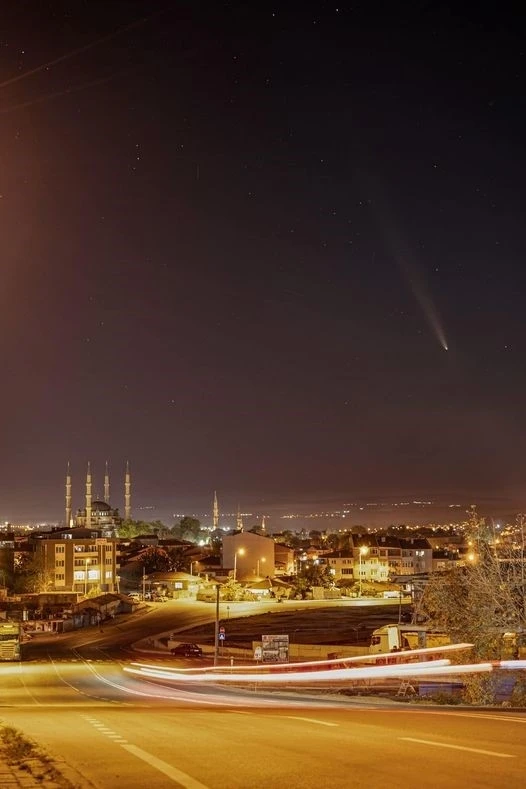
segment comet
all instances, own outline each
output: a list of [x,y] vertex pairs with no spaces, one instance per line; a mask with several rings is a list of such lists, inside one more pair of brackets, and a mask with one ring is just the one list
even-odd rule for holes
[[447,352],[449,347],[444,328],[434,301],[422,275],[411,249],[411,245],[407,243],[391,208],[393,201],[387,199],[384,187],[372,168],[366,173],[362,173],[363,180],[369,192],[375,197],[370,201],[374,208],[382,234],[388,243],[391,254],[401,271],[422,311],[423,315],[433,334],[442,349]]
[[415,298],[422,310],[428,324],[443,350],[447,352],[449,348],[444,329],[430,294],[426,287],[422,277],[420,277],[415,265],[406,256],[396,255],[397,261],[406,278]]

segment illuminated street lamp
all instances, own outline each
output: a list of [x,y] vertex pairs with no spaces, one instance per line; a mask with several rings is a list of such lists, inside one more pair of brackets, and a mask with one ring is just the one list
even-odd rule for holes
[[234,554],[234,565],[233,578],[234,582],[236,582],[237,572],[237,558],[238,554],[242,556],[245,552],[245,548],[239,548]]
[[359,551],[359,596],[362,597],[362,557],[368,554],[369,550],[368,546],[360,546]]
[[259,558],[257,561],[257,575],[258,579],[260,575],[260,561],[263,563],[267,562],[265,557],[261,557],[261,561]]
[[85,586],[84,593],[86,597],[87,595],[88,581],[88,565],[90,560],[87,557],[85,560]]

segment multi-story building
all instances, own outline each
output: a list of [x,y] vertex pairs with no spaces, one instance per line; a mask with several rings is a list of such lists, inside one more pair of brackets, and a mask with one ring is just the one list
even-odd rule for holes
[[248,532],[237,532],[231,535],[224,535],[222,541],[222,567],[232,570],[232,575],[238,580],[250,580],[258,577],[275,576],[275,543],[271,538]]
[[103,592],[118,591],[119,552],[117,539],[106,535],[102,529],[74,528],[33,534],[29,537],[36,557],[41,562],[43,591],[74,592],[87,594],[93,587]]
[[354,577],[354,569],[355,561],[352,551],[339,550],[328,554],[324,557],[335,580],[339,580]]
[[353,535],[353,553],[355,565],[355,577],[359,578],[361,573],[362,580],[386,581],[390,577],[428,573],[432,571],[432,549],[426,538],[401,538],[384,535],[368,535]]
[[295,549],[283,543],[278,543],[274,542],[274,551],[275,575],[291,575],[295,573]]

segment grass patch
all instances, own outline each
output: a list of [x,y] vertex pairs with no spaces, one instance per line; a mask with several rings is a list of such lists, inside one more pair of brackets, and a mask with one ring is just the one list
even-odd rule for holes
[[5,726],[0,731],[0,740],[2,751],[4,756],[10,764],[20,762],[33,757],[36,751],[34,744],[32,743],[13,727],[9,726]]

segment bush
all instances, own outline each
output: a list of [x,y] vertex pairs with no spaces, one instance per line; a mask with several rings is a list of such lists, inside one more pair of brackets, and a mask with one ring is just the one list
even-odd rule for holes
[[33,744],[26,739],[13,727],[7,726],[0,730],[0,739],[5,756],[9,763],[19,762],[32,757],[35,752],[35,748]]

